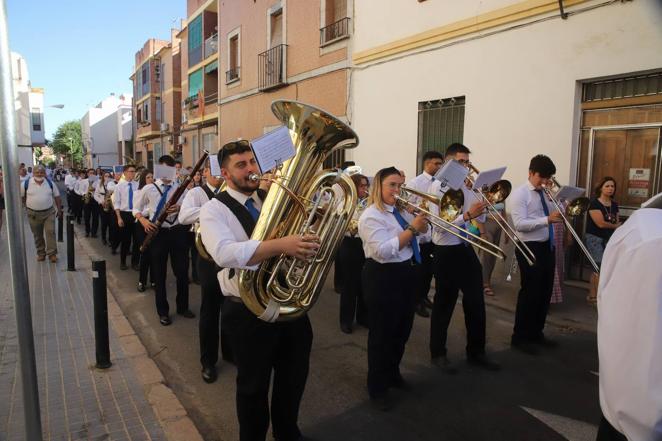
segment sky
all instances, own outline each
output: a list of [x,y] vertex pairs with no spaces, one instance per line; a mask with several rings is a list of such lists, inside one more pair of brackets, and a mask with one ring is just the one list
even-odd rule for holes
[[[30,2],[23,0],[6,0],[9,24],[10,49],[21,54],[26,60],[32,87],[44,88],[45,122],[46,138],[51,139],[58,126],[67,120],[80,120],[88,109],[110,94],[132,94],[132,86],[129,77],[133,71],[135,54],[149,38],[170,40],[170,28],[180,26],[180,20],[186,16],[186,0],[38,0]],[[49,108],[49,106],[63,104],[63,109]]]

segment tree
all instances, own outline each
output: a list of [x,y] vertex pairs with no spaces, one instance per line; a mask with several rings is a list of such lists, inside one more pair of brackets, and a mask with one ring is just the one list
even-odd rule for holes
[[74,165],[81,165],[83,158],[82,129],[79,121],[75,120],[68,121],[59,126],[50,145],[56,154],[64,155],[72,160]]

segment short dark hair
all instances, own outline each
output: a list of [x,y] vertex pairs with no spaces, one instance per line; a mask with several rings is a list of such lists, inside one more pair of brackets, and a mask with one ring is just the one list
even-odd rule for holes
[[[605,176],[598,184],[595,188],[595,195],[596,197],[600,197],[602,188],[608,181],[610,181],[614,182],[614,188],[616,192],[616,190],[617,186],[616,181],[613,177],[609,176]],[[615,192],[614,193],[611,197],[613,199],[615,195]]]
[[445,154],[446,157],[453,156],[458,153],[462,153],[469,154],[472,152],[466,146],[460,143],[453,143],[447,147]]
[[227,164],[227,162],[232,155],[246,153],[244,152],[252,151],[250,142],[247,140],[237,140],[225,144],[219,151],[217,155],[219,164],[221,168],[225,167]]
[[96,170],[92,168],[88,168],[90,169],[87,169],[87,173],[91,172],[96,173]]
[[182,165],[182,161],[178,160],[176,160],[175,163],[176,164]]
[[345,169],[351,166],[355,166],[356,165],[354,161],[343,161],[340,166],[340,169],[344,170]]
[[126,172],[129,168],[134,168],[134,170],[136,169],[135,165],[131,164],[128,164],[124,165],[122,169],[124,171],[122,172]]
[[160,164],[164,164],[168,166],[173,167],[175,166],[175,161],[173,157],[169,155],[163,155],[158,159],[158,163]]
[[529,167],[529,170],[534,173],[538,173],[542,178],[549,178],[553,176],[556,172],[556,168],[554,164],[551,159],[547,156],[542,154],[538,154],[531,159]]
[[426,151],[422,158],[422,162],[424,163],[429,160],[435,159],[439,159],[443,161],[444,158],[440,151]]

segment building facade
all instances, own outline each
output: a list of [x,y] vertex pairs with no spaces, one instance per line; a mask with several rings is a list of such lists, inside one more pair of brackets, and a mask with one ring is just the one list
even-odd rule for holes
[[[345,121],[349,121],[347,114],[350,77],[350,56],[352,43],[354,2],[350,0],[257,0],[253,2],[234,2],[220,0],[219,5],[219,21],[220,71],[219,80],[220,102],[220,128],[219,145],[238,138],[251,139],[259,136],[279,125],[270,109],[271,101],[278,99],[297,100],[320,107]],[[342,160],[342,153],[328,161],[336,164]]]
[[203,149],[212,152],[218,151],[219,110],[218,106],[219,74],[218,15],[219,5],[218,0],[187,0],[187,17],[179,35],[181,42],[181,110],[182,126],[179,140],[182,146],[182,160],[185,165],[193,165],[199,157]]
[[81,131],[85,166],[93,168],[103,166],[108,167],[123,163],[126,150],[131,138],[126,139],[127,125],[130,133],[131,119],[131,95],[116,96],[112,94],[101,101],[95,106],[89,109],[81,119]]
[[558,181],[592,188],[605,174],[616,177],[618,188],[616,198],[623,207],[632,209],[660,189],[660,128],[662,124],[662,27],[662,3],[652,0],[609,2],[590,0],[564,0],[562,11],[557,0],[502,0],[449,2],[393,0],[386,9],[378,0],[355,1],[354,70],[351,83],[350,118],[362,141],[352,156],[370,175],[383,166],[396,165],[403,168],[409,178],[420,170],[420,159],[426,150],[444,150],[451,142],[460,141],[473,150],[472,159],[478,168],[486,169],[507,165],[506,178],[518,185],[526,179],[529,159],[537,153],[547,154],[556,162]]
[[33,88],[29,79],[27,61],[19,54],[11,51],[11,65],[16,123],[16,135],[19,163],[24,163],[28,166],[34,166],[34,147],[45,147],[44,108],[44,90],[40,88]]

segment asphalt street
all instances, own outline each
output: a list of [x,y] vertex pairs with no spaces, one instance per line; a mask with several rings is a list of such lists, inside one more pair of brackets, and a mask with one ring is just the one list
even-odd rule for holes
[[[370,406],[366,389],[367,357],[367,330],[357,326],[351,335],[341,334],[338,323],[339,296],[331,288],[332,272],[319,299],[310,314],[314,335],[310,372],[300,414],[300,425],[304,434],[318,441],[357,440],[555,440],[587,441],[595,439],[599,418],[596,335],[589,326],[547,325],[546,334],[560,343],[558,348],[533,356],[512,351],[509,346],[514,316],[506,304],[487,307],[488,352],[503,366],[500,372],[487,372],[467,365],[464,361],[465,334],[462,307],[457,305],[449,333],[449,355],[461,369],[457,375],[445,375],[429,363],[429,320],[417,316],[402,365],[402,373],[411,385],[411,390],[397,393],[397,406],[389,412],[379,412]],[[173,315],[173,324],[167,328],[159,325],[154,303],[153,289],[140,294],[136,289],[137,271],[119,271],[119,256],[112,256],[98,239],[85,239],[82,227],[77,227],[77,235],[89,254],[105,257],[108,267],[108,286],[143,342],[206,440],[238,440],[234,402],[236,369],[231,365],[221,361],[218,381],[210,385],[203,382],[200,375],[197,320]],[[190,284],[190,308],[198,314],[200,301],[199,285]],[[174,306],[175,287],[173,275],[168,275],[168,296]],[[511,284],[495,284],[495,290],[514,290],[518,283],[515,278]],[[586,314],[592,321],[595,315],[586,305]],[[583,296],[581,290],[568,295]],[[574,315],[581,321],[582,310]]]

